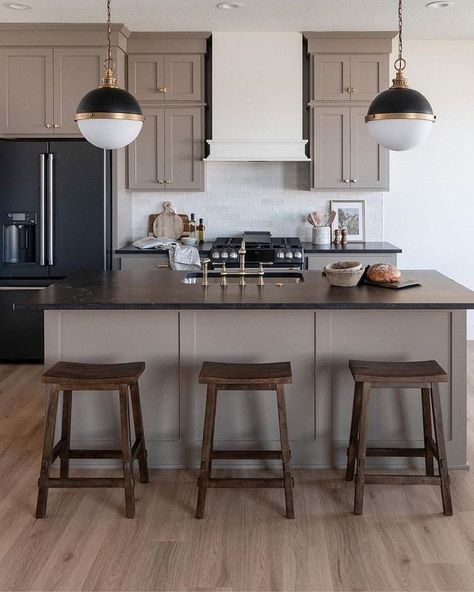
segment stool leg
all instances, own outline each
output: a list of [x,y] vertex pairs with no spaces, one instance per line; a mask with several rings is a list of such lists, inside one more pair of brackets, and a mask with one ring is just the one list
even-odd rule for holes
[[135,514],[134,484],[131,459],[129,411],[128,396],[128,386],[122,385],[119,390],[120,406],[121,432],[121,441],[125,496],[126,518],[134,518]]
[[438,383],[432,383],[431,388],[431,394],[433,417],[439,463],[439,469],[441,484],[441,491],[444,514],[449,516],[453,514],[452,504],[450,490],[450,480],[447,465],[447,458],[445,445],[443,425],[440,398],[439,387]]
[[364,382],[362,388],[361,401],[360,422],[359,437],[357,455],[357,468],[354,503],[354,514],[361,515],[363,511],[363,500],[365,480],[365,466],[368,429],[368,415],[369,395],[371,386],[370,383]]
[[293,495],[293,484],[290,465],[290,454],[288,432],[286,408],[284,389],[282,385],[277,385],[276,388],[280,435],[282,457],[283,473],[285,495],[286,513],[286,518],[291,519],[295,518]]
[[142,443],[138,457],[140,482],[145,483],[149,483],[149,476],[147,460],[147,454],[145,440],[141,407],[138,382],[130,385],[131,399],[135,433],[136,440]]
[[201,456],[201,466],[200,475],[198,481],[198,498],[195,518],[203,518],[205,510],[206,498],[208,483],[211,472],[211,456],[213,444],[213,438],[216,410],[216,404],[217,392],[216,385],[209,384],[207,388],[206,407],[203,434],[203,438]]
[[421,391],[422,403],[423,425],[424,436],[425,458],[426,476],[434,476],[434,471],[433,452],[430,443],[432,440],[432,421],[431,416],[430,393],[430,389],[426,388],[422,388]]
[[58,402],[59,388],[57,385],[49,385],[46,387],[47,403],[47,408],[45,420],[45,425],[43,449],[40,476],[38,484],[38,494],[36,512],[36,518],[44,518],[46,513],[48,490],[49,469],[52,459]]
[[63,447],[60,456],[60,478],[69,478],[69,456],[70,444],[71,422],[72,398],[72,390],[65,390],[63,393],[62,426],[61,438],[63,442]]
[[354,393],[352,413],[349,444],[348,446],[347,457],[348,455],[345,481],[354,481],[355,465],[360,418],[361,408],[362,391],[363,383],[357,381],[354,386]]

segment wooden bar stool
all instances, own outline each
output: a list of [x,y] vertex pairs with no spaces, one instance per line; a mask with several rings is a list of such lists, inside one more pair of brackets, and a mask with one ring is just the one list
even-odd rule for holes
[[[353,481],[356,462],[357,467],[355,493],[354,514],[361,515],[363,510],[364,484],[440,484],[444,515],[453,514],[440,400],[439,383],[448,381],[447,374],[436,361],[396,362],[378,362],[349,360],[349,367],[355,382],[355,386],[346,476],[346,480]],[[367,448],[369,393],[373,388],[420,388],[421,392],[424,438],[424,448]],[[394,457],[425,457],[426,475],[398,475],[365,474],[365,456]],[[438,476],[434,471],[434,457],[438,464]],[[435,440],[433,438],[432,423],[434,427]]]
[[[198,483],[199,490],[196,513],[197,518],[204,518],[207,489],[211,487],[280,487],[285,489],[286,517],[290,519],[294,518],[293,487],[294,485],[290,468],[290,458],[284,386],[292,382],[291,364],[287,362],[279,363],[247,364],[204,362],[199,377],[199,383],[207,385],[207,394],[201,460],[201,468]],[[281,446],[281,450],[251,450],[247,451],[225,450],[214,450],[213,446],[215,425],[217,390],[270,390],[276,392]],[[279,478],[211,478],[212,463],[213,459],[277,459],[282,461],[283,477]]]
[[[42,381],[46,385],[47,405],[43,450],[36,514],[36,518],[45,518],[49,487],[63,488],[70,487],[123,487],[125,492],[126,518],[133,518],[135,514],[133,463],[138,458],[140,481],[145,483],[149,480],[145,442],[139,392],[138,379],[145,369],[145,362],[114,364],[91,364],[67,362],[58,362],[43,374]],[[95,391],[97,390],[114,390],[119,391],[121,432],[121,450],[75,450],[70,448],[72,391]],[[123,478],[69,478],[69,462],[70,458],[93,459],[121,459],[123,466]],[[59,394],[63,390],[62,425],[60,441],[54,446],[54,440]],[[136,441],[131,447],[130,439],[130,422],[128,396],[130,392]],[[50,466],[60,456],[60,478],[49,477]]]

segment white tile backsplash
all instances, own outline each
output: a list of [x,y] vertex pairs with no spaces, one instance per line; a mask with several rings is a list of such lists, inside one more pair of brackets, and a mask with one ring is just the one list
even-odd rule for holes
[[308,191],[310,164],[301,162],[282,162],[248,163],[244,162],[206,163],[207,188],[205,192],[133,192],[133,240],[146,235],[148,215],[161,212],[163,201],[171,201],[177,213],[195,213],[197,219],[203,217],[206,228],[206,239],[213,239],[218,236],[237,235],[246,230],[270,230],[274,236],[299,236],[302,240],[311,241],[311,227],[305,220],[306,214],[313,210],[328,210],[330,199],[366,199],[366,240],[371,241],[383,241],[383,192],[347,193],[332,192],[324,193]]

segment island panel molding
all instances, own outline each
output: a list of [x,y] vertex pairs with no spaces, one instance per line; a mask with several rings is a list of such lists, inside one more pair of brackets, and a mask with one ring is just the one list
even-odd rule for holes
[[[146,362],[146,371],[140,384],[150,467],[199,467],[205,388],[197,382],[202,361],[209,359],[243,362],[270,362],[283,357],[291,360],[294,380],[287,393],[288,417],[293,467],[344,467],[352,404],[351,399],[353,385],[347,362],[352,357],[381,360],[436,359],[448,372],[450,379],[441,389],[449,462],[452,468],[466,466],[466,365],[465,312],[444,310],[396,311],[320,310],[316,311],[250,310],[217,311],[201,309],[184,311],[129,310],[113,311],[66,310],[45,312],[46,362],[48,366],[61,358],[78,361],[113,362],[130,358],[130,352]],[[242,400],[242,394],[229,391],[219,403],[216,431],[217,446],[229,449],[278,448],[278,434],[275,425],[275,411],[266,392],[253,392]],[[410,390],[397,393],[382,389],[371,404],[370,445],[387,446],[421,447],[423,441],[420,400]],[[117,417],[110,414],[114,393],[102,393],[99,399],[92,394],[77,399],[73,421],[74,446],[112,448],[115,442]],[[404,459],[371,459],[371,466],[394,467],[421,467],[423,462]],[[240,461],[215,465],[237,467],[264,466],[259,462]],[[366,326],[371,326],[370,339],[360,337]],[[89,462],[77,461],[76,466],[94,466]]]

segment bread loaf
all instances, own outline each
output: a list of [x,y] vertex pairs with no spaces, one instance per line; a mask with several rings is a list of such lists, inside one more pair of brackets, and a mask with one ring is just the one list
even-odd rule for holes
[[401,274],[400,270],[396,267],[389,264],[382,263],[370,266],[367,272],[367,277],[370,281],[375,282],[397,282],[401,279]]

